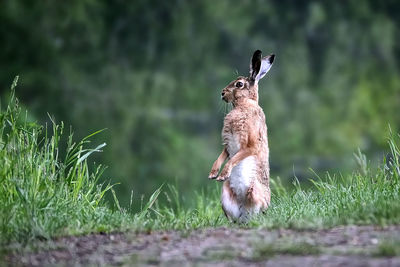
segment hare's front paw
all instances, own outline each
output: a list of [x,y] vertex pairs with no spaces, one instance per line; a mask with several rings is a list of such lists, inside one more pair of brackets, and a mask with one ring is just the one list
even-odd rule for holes
[[225,166],[225,168],[221,171],[220,175],[215,179],[218,181],[224,181],[230,177],[231,173],[231,168],[228,167],[230,166]]
[[217,169],[212,169],[209,174],[208,178],[211,179],[215,179],[218,175],[219,170]]

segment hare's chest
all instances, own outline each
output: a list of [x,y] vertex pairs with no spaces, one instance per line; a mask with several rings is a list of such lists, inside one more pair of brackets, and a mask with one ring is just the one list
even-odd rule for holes
[[232,158],[240,149],[240,136],[239,132],[235,130],[234,123],[228,119],[231,119],[228,117],[224,122],[224,127],[222,130],[222,139],[225,146],[228,151],[229,157]]
[[234,156],[241,148],[241,142],[243,139],[243,135],[245,135],[248,130],[247,124],[247,120],[248,116],[244,113],[235,112],[235,110],[228,114],[225,120],[223,129],[222,134],[223,143],[226,145],[230,158]]
[[238,134],[234,132],[228,130],[223,132],[223,137],[224,143],[226,146],[230,158],[234,156],[240,149],[240,138]]

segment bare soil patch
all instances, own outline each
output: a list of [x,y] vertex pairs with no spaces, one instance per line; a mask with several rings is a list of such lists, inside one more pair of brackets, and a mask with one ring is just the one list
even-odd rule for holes
[[346,226],[323,230],[319,230],[255,229],[224,228],[196,230],[190,232],[174,231],[159,231],[147,233],[134,233],[134,232],[62,237],[51,241],[37,242],[34,250],[20,249],[8,254],[4,261],[7,265],[30,266],[113,265],[163,265],[186,266],[190,265],[237,266],[382,266],[400,266],[400,226],[381,227],[367,226]]

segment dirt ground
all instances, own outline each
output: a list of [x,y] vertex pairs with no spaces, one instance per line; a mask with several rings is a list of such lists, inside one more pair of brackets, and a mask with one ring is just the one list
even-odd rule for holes
[[6,256],[3,263],[12,266],[59,266],[116,265],[120,266],[143,265],[186,266],[285,266],[400,266],[400,226],[393,226],[382,228],[370,226],[347,226],[325,230],[301,231],[281,229],[272,230],[262,229],[236,229],[224,228],[197,230],[189,232],[175,231],[168,231],[145,233],[132,233],[94,234],[85,236],[65,237],[50,241],[38,242],[34,251],[15,252]]

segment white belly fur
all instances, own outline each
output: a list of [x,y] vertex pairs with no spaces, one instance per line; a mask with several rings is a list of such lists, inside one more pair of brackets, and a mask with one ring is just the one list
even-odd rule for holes
[[[251,184],[256,177],[256,160],[254,156],[249,156],[237,164],[232,170],[231,174],[229,178],[230,182],[230,186],[233,191],[236,195],[239,201],[243,201],[246,195],[248,189]],[[239,139],[238,135],[234,134],[230,134],[225,136],[226,143],[228,152],[231,158],[240,150],[240,146]]]
[[231,174],[229,178],[229,183],[231,190],[236,194],[236,199],[232,199],[227,191],[223,190],[221,199],[224,210],[229,218],[233,219],[234,221],[238,220],[238,222],[246,222],[249,218],[250,214],[259,212],[260,207],[256,206],[254,207],[246,208],[245,204],[246,200],[246,195],[250,186],[255,182],[257,182],[256,177],[256,160],[254,156],[249,156],[237,164],[232,170]]
[[239,201],[243,200],[246,196],[249,187],[253,182],[256,177],[256,160],[254,156],[249,156],[237,164],[232,170],[231,175],[229,179],[231,188],[238,198]]

